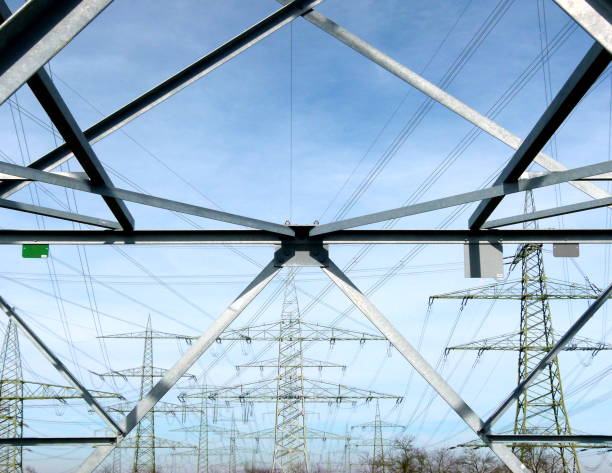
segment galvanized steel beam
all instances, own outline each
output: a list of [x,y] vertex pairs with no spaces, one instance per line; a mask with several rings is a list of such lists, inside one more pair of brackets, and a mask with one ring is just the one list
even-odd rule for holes
[[[296,240],[305,243],[321,243],[325,245],[419,244],[460,244],[482,242],[516,244],[543,244],[566,243],[597,244],[612,244],[612,229],[598,229],[522,230],[344,230],[326,234],[321,237],[313,237],[307,240]],[[63,245],[174,245],[178,244],[193,245],[280,245],[288,239],[276,233],[253,230],[137,230],[132,232],[88,230],[0,230],[0,245],[42,244]]]
[[531,221],[585,211],[612,205],[612,197],[609,198],[597,199],[589,201],[548,209],[492,220],[488,220],[481,228],[487,229],[496,228],[524,222]]
[[[494,184],[501,184],[517,181],[550,139],[601,74],[610,62],[611,54],[596,42],[590,49],[560,90],[497,178]],[[480,229],[504,197],[504,196],[483,200],[468,220],[470,229]]]
[[[312,11],[302,16],[312,24],[394,75],[420,91],[429,97],[513,149],[518,149],[522,141],[519,137],[432,83],[426,79],[328,18],[317,11]],[[599,198],[610,197],[610,194],[591,182],[578,182],[572,181],[570,184],[593,198]],[[535,159],[538,164],[551,172],[564,171],[568,168],[547,154],[540,152]],[[275,0],[282,4],[286,4],[289,0]]]
[[[484,424],[480,418],[452,387],[443,379],[427,361],[376,307],[331,260],[328,267],[321,269],[329,278],[389,341],[435,391],[457,414],[474,433],[479,434]],[[492,444],[483,435],[482,439],[506,466],[514,473],[523,473],[529,471],[507,446],[500,444]]]
[[0,172],[53,185],[64,187],[131,202],[211,219],[262,230],[288,235],[294,235],[293,231],[287,226],[202,207],[148,195],[118,188],[101,185],[96,185],[90,182],[71,178],[56,174],[38,170],[28,167],[20,166],[0,161]]
[[86,403],[105,421],[107,425],[119,435],[123,433],[123,430],[92,395],[52,351],[0,295],[0,308],[9,318],[13,320],[16,324],[24,333],[32,343],[47,359],[56,370],[69,382],[72,387],[80,393]]
[[110,4],[112,0],[30,0],[12,15],[5,4],[0,6],[0,12],[8,19],[0,27],[0,105],[11,95],[65,46],[88,24],[103,10]]
[[590,35],[612,54],[612,4],[607,0],[554,0],[556,4],[560,7]]
[[[120,108],[83,132],[86,138],[91,143],[95,143],[103,138],[169,98],[191,84],[284,26],[325,0],[294,0],[224,44],[151,89],[131,102]],[[71,157],[71,149],[64,144],[31,163],[30,167],[41,170],[49,170],[58,166]],[[0,183],[0,197],[7,197],[28,183]]]
[[527,434],[494,434],[486,436],[490,442],[494,443],[515,444],[548,444],[548,443],[556,445],[561,444],[612,444],[612,436],[608,435],[590,435],[586,434],[576,435],[549,435]]
[[94,445],[114,445],[117,441],[117,437],[20,437],[18,438],[0,438],[0,445],[21,446],[21,447],[36,446],[63,445],[81,445],[85,444]]
[[115,230],[123,228],[116,222],[107,220],[55,209],[4,199],[0,199],[0,208],[10,209],[33,214],[56,218],[69,221]]
[[514,182],[498,184],[491,187],[402,207],[329,223],[313,228],[310,234],[314,236],[336,231],[404,217],[433,211],[515,193],[562,183],[586,176],[598,174],[612,170],[612,161],[604,161],[604,162],[560,172],[553,172],[544,176],[528,179],[524,179]]

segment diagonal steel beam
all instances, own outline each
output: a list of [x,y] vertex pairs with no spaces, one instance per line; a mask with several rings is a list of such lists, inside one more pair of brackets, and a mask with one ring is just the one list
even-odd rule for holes
[[[432,83],[426,79],[328,18],[317,11],[313,11],[303,15],[304,19],[357,52],[415,88],[450,110],[473,124],[482,130],[515,150],[519,148],[522,141],[519,137]],[[552,172],[563,171],[569,168],[547,154],[540,152],[534,159],[539,165]],[[591,197],[596,198],[610,197],[610,194],[591,182],[571,182],[570,184]],[[286,4],[288,0],[275,0],[282,4]]]
[[[495,185],[517,181],[550,139],[601,74],[605,70],[611,59],[610,53],[596,42],[589,50],[557,94],[495,181]],[[504,197],[482,200],[469,219],[469,229],[480,229]]]
[[[122,428],[126,436],[156,404],[180,379],[187,371],[216,340],[221,334],[241,313],[279,272],[283,268],[275,266],[274,260],[265,266],[262,270],[234,301],[225,310],[203,333],[171,368],[165,372],[163,376],[147,395],[140,400],[133,409],[124,419],[122,423]],[[114,446],[100,446],[77,468],[77,473],[90,473],[103,461],[114,448]]]
[[[484,423],[480,418],[461,397],[435,370],[427,361],[374,305],[333,262],[329,261],[328,267],[322,267],[323,271],[330,279],[388,340],[436,392],[461,418],[473,432],[480,435]],[[501,444],[492,444],[483,435],[481,438],[506,466],[514,473],[523,473],[529,471],[514,454],[509,448]]]
[[554,0],[556,4],[560,7],[590,35],[612,54],[612,4],[607,0]]
[[[28,79],[28,85],[51,120],[91,180],[95,184],[101,184],[112,187],[112,182],[92,148],[86,139],[60,94],[46,72],[41,68]],[[105,201],[123,229],[128,230],[134,230],[134,220],[124,203],[114,198],[104,197]],[[0,22],[6,22],[10,15],[10,11],[4,0],[0,0]]]
[[489,220],[481,227],[485,229],[490,229],[524,222],[531,221],[579,212],[608,206],[612,205],[612,197],[609,198],[597,199],[589,201],[548,209],[493,220]]
[[0,28],[0,105],[65,46],[88,24],[103,10],[110,4],[112,0],[30,0],[12,15],[7,15],[8,19]]
[[118,188],[99,185],[95,185],[90,182],[72,178],[53,173],[41,171],[0,161],[0,172],[53,185],[64,187],[140,204],[211,219],[262,230],[293,236],[295,232],[287,226],[202,207],[144,194]]
[[547,367],[547,366],[595,314],[612,295],[612,283],[610,286],[600,294],[600,295],[557,342],[551,350],[540,361],[529,374],[512,392],[500,405],[486,421],[482,428],[482,434],[487,435],[493,425],[522,393],[527,388],[531,385],[537,375]]
[[[567,182],[590,175],[600,174],[612,169],[612,161],[604,161],[604,162],[582,167],[560,172],[553,172],[544,176],[528,179],[522,179],[517,182],[503,183],[487,188],[411,205],[351,218],[317,226],[310,231],[310,236],[318,235],[379,222],[433,211],[506,195]],[[5,163],[0,163],[0,170],[1,166]]]
[[92,217],[70,212],[18,202],[12,200],[0,199],[0,208],[10,209],[33,214],[56,218],[60,219],[109,229],[118,230],[122,228],[119,224],[120,223],[94,217]]
[[18,314],[8,304],[0,295],[0,308],[8,317],[14,321],[36,347],[50,362],[54,367],[82,396],[85,401],[107,424],[111,429],[119,435],[123,433],[123,428],[117,424],[114,420],[91,394],[79,381],[52,351],[46,345]]
[[[131,102],[120,108],[83,132],[86,138],[91,143],[95,143],[164,101],[226,62],[262,40],[279,29],[310,10],[325,0],[294,0],[224,44],[151,89]],[[41,170],[50,170],[58,166],[71,157],[71,149],[63,144],[30,164],[33,168]],[[0,197],[7,197],[29,183],[11,183],[0,183]]]

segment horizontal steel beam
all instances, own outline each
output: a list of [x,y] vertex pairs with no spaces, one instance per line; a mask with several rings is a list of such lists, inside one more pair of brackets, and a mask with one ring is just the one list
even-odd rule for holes
[[24,447],[31,446],[58,445],[76,445],[80,444],[103,445],[112,445],[116,443],[117,439],[116,437],[46,437],[42,438],[36,437],[21,437],[17,438],[0,438],[0,445],[15,446],[20,446]]
[[[315,26],[410,85],[498,140],[516,150],[521,144],[521,138],[479,112],[402,64],[317,11],[312,11],[303,15],[303,18]],[[570,184],[591,197],[598,198],[611,197],[609,193],[590,182],[572,181]],[[548,171],[554,172],[565,171],[567,167],[541,151],[534,160]],[[289,0],[275,0],[282,4],[286,4]]]
[[111,0],[32,0],[27,2],[12,15],[5,3],[0,6],[0,12],[7,20],[0,27],[0,105],[63,48],[88,24],[103,10],[113,1]]
[[[494,185],[517,181],[550,139],[606,68],[610,61],[610,53],[596,42],[590,49],[561,88],[532,129],[495,181]],[[502,200],[503,196],[482,200],[469,219],[469,226],[472,230],[482,226]]]
[[[0,245],[42,244],[65,245],[249,245],[279,245],[285,241],[290,240],[270,232],[251,230],[138,230],[130,232],[120,231],[76,230],[0,230]],[[612,229],[514,230],[433,230],[346,230],[329,233],[321,237],[313,237],[308,240],[295,240],[299,242],[312,242],[342,245],[385,244],[459,244],[480,242],[518,244],[544,244],[561,243],[612,244]]]
[[54,209],[5,199],[0,199],[0,208],[4,208],[39,215],[56,218],[64,220],[95,226],[111,229],[122,229],[121,225],[117,222],[78,214],[71,212]]
[[[84,131],[84,135],[90,143],[95,143],[174,95],[183,89],[284,26],[322,2],[324,0],[294,0],[224,44],[114,112]],[[62,145],[33,162],[28,166],[41,170],[49,170],[58,166],[71,157],[72,153],[67,145]],[[26,184],[10,182],[0,184],[0,197],[7,197]]]
[[491,187],[411,205],[334,222],[321,225],[312,229],[310,234],[314,236],[336,231],[424,213],[492,198],[567,182],[579,178],[604,173],[612,170],[612,161],[605,161],[600,163],[564,171],[550,173],[545,176],[529,179],[525,179],[514,182],[498,184]]
[[612,4],[607,0],[553,0],[588,33],[612,54]]
[[485,437],[492,443],[499,443],[510,444],[514,443],[529,444],[533,443],[540,444],[548,443],[559,444],[572,444],[576,443],[581,444],[608,444],[612,445],[612,435],[570,435],[572,434],[564,435],[512,434],[492,434]]
[[585,211],[612,205],[612,197],[597,199],[589,201],[548,209],[488,221],[481,227],[487,229],[496,228],[524,222],[536,220]]
[[[605,173],[599,175],[578,179],[578,181],[612,181],[612,173]],[[548,172],[532,171],[527,171],[523,174],[522,178],[530,178],[543,176],[548,174]]]
[[101,185],[96,185],[90,182],[71,178],[56,174],[0,161],[0,172],[38,181],[49,184],[73,189],[103,196],[110,197],[140,204],[211,219],[248,227],[289,235],[294,235],[293,230],[287,226],[273,223],[207,208],[135,192],[118,188]]

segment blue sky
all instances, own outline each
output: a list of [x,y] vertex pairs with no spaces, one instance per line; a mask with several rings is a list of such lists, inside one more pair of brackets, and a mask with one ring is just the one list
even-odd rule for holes
[[[426,200],[481,187],[512,154],[511,149],[482,133],[461,154],[452,152],[473,126],[436,103],[404,140],[398,140],[425,98],[422,94],[300,18],[94,146],[117,186],[281,223],[312,224],[400,206],[408,200]],[[194,334],[202,331],[271,257],[271,248],[173,247],[52,247],[50,260],[22,260],[19,247],[1,247],[0,290],[89,386],[120,391],[132,401],[137,395],[137,384],[102,382],[94,373],[140,365],[142,341],[95,340],[96,335],[142,330],[150,313],[155,330]],[[319,11],[437,84],[489,16],[497,10],[499,20],[445,89],[485,114],[541,51],[541,38],[567,32],[548,62],[550,90],[553,96],[593,42],[551,1],[438,0],[414,5],[398,0],[327,0]],[[274,0],[207,2],[134,2],[116,1],[50,62],[52,76],[82,128],[87,127],[279,8]],[[471,303],[458,318],[459,303],[437,301],[427,317],[427,299],[431,295],[489,282],[463,279],[462,248],[386,246],[367,250],[357,247],[332,247],[331,256],[343,268],[360,255],[349,274],[415,345],[423,330],[422,349],[481,416],[491,411],[516,382],[516,354],[484,355],[474,367],[474,354],[441,356],[445,346],[516,330],[520,311],[514,302]],[[402,405],[380,402],[385,420],[401,423],[422,445],[449,446],[472,438],[454,414],[432,396],[418,376],[411,377],[409,365],[383,343],[371,342],[361,349],[355,345],[311,347],[306,355],[351,364],[343,374],[329,369],[324,379],[406,396]],[[612,83],[609,68],[601,81],[576,109],[546,151],[570,168],[610,159],[610,102]],[[56,147],[52,133],[28,115],[50,122],[25,87],[0,109],[1,158],[25,163]],[[342,327],[374,330],[335,288],[316,304],[310,304],[326,285],[323,274],[305,269],[296,278],[305,319],[327,324],[349,310]],[[539,66],[495,120],[519,136],[525,136],[547,106],[544,70]],[[547,276],[584,283],[583,273],[600,288],[610,281],[610,247],[584,244],[577,262],[555,259],[545,247]],[[77,405],[55,418],[52,408],[26,408],[27,429],[32,434],[88,435],[104,426]],[[192,371],[215,384],[240,383],[260,378],[258,373],[236,372],[233,365],[250,360],[264,345],[208,352]],[[611,420],[603,403],[580,411],[577,401],[586,404],[606,391],[606,378],[594,387],[568,398],[572,424],[579,432],[604,433]],[[111,217],[100,198],[41,186],[15,194],[15,199],[57,207],[49,194],[85,214]],[[342,434],[348,426],[373,419],[374,405],[310,408],[309,425]],[[594,356],[569,353],[561,356],[566,393],[609,366],[610,355],[604,352]],[[165,211],[129,204],[139,228],[228,228],[232,226],[193,217],[186,221]],[[26,452],[26,463],[70,472],[89,451],[83,449],[36,448]],[[540,222],[543,228],[602,228],[611,226],[609,210],[604,209]],[[280,315],[280,299],[263,306],[282,280],[279,276],[233,326],[240,327],[256,315],[259,321],[272,321]],[[543,208],[585,200],[586,196],[566,185],[536,192],[536,207]],[[70,224],[1,210],[3,228],[73,228]],[[24,366],[29,377],[59,383],[59,378],[24,340]],[[585,301],[552,303],[555,328],[564,329],[587,307]],[[449,210],[398,220],[394,228],[435,228],[454,214]],[[168,368],[186,345],[156,341],[155,365]],[[264,406],[238,428],[247,432],[273,426],[273,406]],[[612,343],[605,309],[585,328],[585,336]],[[197,439],[173,431],[181,423],[161,416],[157,425],[161,436],[192,443]],[[493,217],[521,213],[522,196],[508,196]],[[414,194],[445,161],[449,163],[432,187],[418,196]],[[329,443],[312,445],[313,453],[337,455],[343,445]],[[464,228],[472,207],[465,208],[448,228]],[[357,199],[350,198],[363,182],[370,184]],[[399,273],[379,283],[399,263]],[[595,466],[602,457],[584,458]],[[499,424],[510,426],[511,414]],[[507,244],[506,257],[516,250]],[[72,160],[69,170],[80,170]],[[177,389],[167,399],[176,401]]]

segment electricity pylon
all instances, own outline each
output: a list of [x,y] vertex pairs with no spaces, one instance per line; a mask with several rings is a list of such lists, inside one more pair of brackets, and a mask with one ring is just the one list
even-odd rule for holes
[[[212,433],[223,435],[231,433],[231,430],[210,424],[209,411],[209,400],[204,396],[202,396],[198,411],[199,415],[199,424],[195,426],[189,426],[176,429],[176,431],[189,432],[198,434],[198,446],[196,456],[196,473],[209,473],[210,469],[210,464],[209,457],[211,454],[211,450],[209,447],[209,434]],[[219,406],[215,406],[215,410],[219,408]],[[213,423],[217,418],[213,417]],[[196,406],[191,406],[192,409]]]
[[[23,380],[21,353],[17,326],[11,317],[7,325],[0,354],[0,438],[18,438],[23,436],[23,413],[24,401],[39,400],[53,400],[64,402],[70,399],[82,399],[80,392],[71,387]],[[1,445],[0,450],[0,473],[22,473],[22,446]],[[89,390],[93,397],[100,398],[124,398],[117,394],[93,390]]]
[[[385,473],[387,470],[387,461],[385,458],[385,447],[392,446],[394,439],[390,440],[384,436],[384,431],[389,430],[400,430],[402,433],[406,427],[401,425],[385,422],[381,420],[379,404],[377,400],[376,406],[375,419],[372,421],[351,426],[351,432],[350,447],[370,447],[372,451],[372,473]],[[368,441],[353,439],[352,433],[354,429],[368,430],[372,432],[372,439]]]
[[[145,331],[141,332],[133,332],[103,336],[99,338],[144,339],[143,361],[141,366],[113,372],[98,374],[102,377],[108,376],[115,377],[136,377],[141,379],[140,386],[140,400],[153,388],[155,378],[163,376],[165,369],[155,367],[153,363],[153,339],[178,339],[188,341],[189,337],[182,335],[156,331],[152,331],[151,320],[149,315]],[[157,447],[155,433],[155,412],[166,412],[174,413],[181,410],[184,406],[158,402],[155,407],[148,412],[137,425],[134,437],[134,457],[132,473],[148,473],[156,471],[156,462],[155,451]],[[117,412],[129,412],[133,406],[126,404],[109,406],[109,410]],[[184,375],[192,378],[192,375]]]
[[272,470],[283,472],[299,469],[308,470],[307,430],[305,416],[305,403],[314,402],[328,403],[377,399],[381,398],[401,400],[399,396],[370,391],[311,378],[304,376],[304,368],[345,367],[334,363],[308,359],[303,356],[303,341],[327,341],[332,344],[338,341],[359,341],[362,345],[368,340],[387,340],[379,335],[302,322],[293,272],[290,272],[285,281],[284,296],[280,321],[257,326],[228,330],[219,337],[218,341],[239,340],[249,343],[253,341],[273,341],[278,343],[278,355],[274,360],[256,361],[238,366],[243,367],[276,368],[276,377],[234,386],[224,387],[205,386],[196,394],[183,393],[179,398],[183,400],[203,397],[239,401],[247,411],[250,404],[256,402],[274,402],[276,406],[274,446],[272,458]]
[[[525,244],[519,248],[511,264],[511,269],[521,264],[521,279],[517,281],[503,282],[455,292],[432,296],[430,302],[435,299],[460,299],[464,302],[470,299],[512,299],[521,301],[519,333],[506,334],[448,348],[446,350],[477,350],[479,354],[489,350],[505,350],[518,351],[518,383],[523,380],[554,346],[555,336],[549,300],[560,299],[596,299],[600,291],[591,286],[548,280],[545,274],[542,244]],[[520,396],[517,401],[513,430],[515,434],[572,434],[564,399],[559,361],[556,356],[548,366]],[[580,473],[580,465],[576,450],[577,444],[560,444],[555,448],[563,473]],[[600,351],[612,349],[610,345],[582,338],[575,338],[564,350]],[[522,461],[529,463],[529,458],[534,452],[534,448],[546,448],[548,445],[520,445],[513,448]],[[524,213],[534,212],[535,208],[532,191],[526,191]],[[534,229],[538,226],[536,221],[523,224],[525,229]]]

